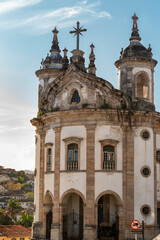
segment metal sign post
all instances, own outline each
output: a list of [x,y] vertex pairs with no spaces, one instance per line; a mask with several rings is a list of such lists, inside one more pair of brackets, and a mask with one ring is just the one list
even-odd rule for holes
[[144,240],[144,221],[142,221],[142,240]]
[[135,240],[139,239],[137,238],[137,234],[135,234]]
[[142,221],[142,228],[140,228],[140,222],[138,220],[134,220],[131,222],[131,226],[132,230],[130,230],[130,233],[135,235],[135,240],[139,240],[138,239],[137,235],[140,234],[142,234],[142,240],[144,240],[144,221]]

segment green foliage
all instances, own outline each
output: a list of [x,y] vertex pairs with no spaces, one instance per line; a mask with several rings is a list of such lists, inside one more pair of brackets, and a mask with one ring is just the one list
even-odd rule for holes
[[8,216],[14,221],[16,222],[16,215],[21,212],[23,208],[21,206],[20,202],[18,200],[14,199],[10,199],[9,201],[8,199],[8,205],[6,209],[7,211],[8,209],[9,214]]
[[32,184],[30,183],[23,183],[21,187],[21,189],[27,191],[31,191],[32,189]]
[[42,116],[43,114],[43,112],[41,110],[38,114],[38,116]]
[[17,222],[17,224],[19,224],[27,228],[32,226],[33,219],[33,215],[31,213],[25,212],[26,213],[22,214],[20,218]]
[[32,201],[34,201],[34,193],[33,192],[29,192],[25,194],[27,195],[25,199]]
[[112,106],[110,104],[106,103],[104,103],[101,107],[101,108],[106,109],[112,109]]
[[1,209],[0,210],[0,225],[13,225],[14,223],[10,217],[5,213],[5,210]]
[[18,182],[23,183],[24,183],[24,177],[20,176],[18,176],[17,179]]
[[88,105],[88,103],[83,103],[82,106],[82,108],[86,108]]
[[18,176],[19,176],[23,177],[25,174],[26,173],[22,170],[18,171]]
[[29,180],[28,176],[26,176],[25,172],[21,170],[22,171],[18,171],[17,181],[21,183],[23,183]]

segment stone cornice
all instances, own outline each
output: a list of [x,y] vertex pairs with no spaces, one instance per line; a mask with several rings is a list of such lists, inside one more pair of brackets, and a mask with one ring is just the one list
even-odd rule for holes
[[129,63],[135,64],[140,63],[151,63],[153,66],[154,67],[156,66],[157,62],[155,59],[151,59],[140,57],[142,58],[131,57],[127,57],[129,58],[120,59],[115,62],[115,66],[118,68],[121,64],[126,63],[128,64]]
[[93,125],[93,118],[94,120],[94,125],[103,124],[117,125],[124,126],[135,126],[139,127],[143,123],[144,126],[152,126],[156,124],[156,122],[160,122],[160,113],[156,112],[137,111],[133,110],[125,110],[105,109],[81,109],[79,110],[58,111],[56,112],[47,113],[37,118],[35,118],[31,121],[32,125],[36,126],[38,128],[43,128],[43,125],[50,124],[50,122],[53,122],[53,126],[57,126],[57,121],[59,121],[58,125],[61,127],[71,125],[69,126],[82,125]]

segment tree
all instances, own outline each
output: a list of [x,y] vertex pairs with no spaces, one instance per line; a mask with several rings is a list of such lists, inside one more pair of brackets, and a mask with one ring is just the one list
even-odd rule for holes
[[20,218],[17,222],[19,224],[27,228],[32,226],[33,219],[33,215],[31,213],[25,212],[26,213],[22,214]]
[[9,216],[15,223],[16,221],[16,215],[21,212],[23,208],[21,206],[20,202],[18,200],[14,199],[10,199],[8,202],[8,206],[7,206],[6,210],[8,210]]
[[23,183],[24,183],[24,177],[20,176],[18,176],[17,179],[18,182]]
[[0,225],[13,225],[14,224],[12,220],[7,214],[5,211],[6,210],[0,209]]
[[25,199],[32,201],[34,201],[34,193],[32,192],[28,192],[27,194],[26,192],[26,196]]

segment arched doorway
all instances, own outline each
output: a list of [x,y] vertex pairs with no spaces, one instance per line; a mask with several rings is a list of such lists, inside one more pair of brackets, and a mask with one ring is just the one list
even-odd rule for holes
[[50,239],[51,237],[51,233],[52,217],[52,210],[53,204],[51,195],[49,191],[48,191],[45,197],[44,202],[44,208],[46,219],[45,224],[46,222],[46,239]]
[[118,205],[116,199],[113,194],[105,194],[99,198],[98,205],[98,239],[101,240],[118,240],[119,238],[119,224]]
[[63,227],[63,240],[82,240],[83,238],[83,201],[81,197],[76,193],[68,193],[63,199],[62,204],[63,208],[62,209]]
[[49,211],[46,215],[46,239],[50,239],[51,234],[51,230],[52,218],[52,211]]

